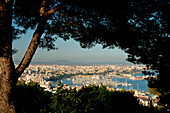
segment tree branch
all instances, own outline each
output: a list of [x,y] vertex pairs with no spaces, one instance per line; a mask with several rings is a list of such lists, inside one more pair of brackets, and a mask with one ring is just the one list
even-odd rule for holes
[[[37,49],[40,42],[40,39],[43,33],[44,33],[44,29],[46,24],[47,16],[50,15],[55,12],[56,8],[54,8],[51,10],[49,11],[51,12],[45,12],[45,6],[46,0],[43,0],[42,4],[41,5],[40,12],[40,16],[42,20],[41,19],[33,35],[32,39],[28,48],[21,62],[16,69],[16,73],[19,78],[24,71],[29,65],[32,59],[34,54],[35,54],[35,52]],[[43,19],[44,18],[46,19]]]
[[29,65],[31,61],[33,56],[35,53],[36,49],[37,49],[40,42],[40,39],[44,31],[45,26],[46,22],[47,21],[41,21],[38,25],[33,35],[32,39],[28,48],[26,52],[24,57],[23,58],[21,62],[16,69],[16,74],[19,76],[17,77],[21,76],[21,75],[24,71]]
[[43,16],[45,13],[45,2],[47,1],[43,0],[42,4],[41,5],[40,12],[40,16]]
[[[50,10],[46,12],[42,10],[44,9],[42,9],[40,16],[46,16],[47,17],[52,15],[57,11],[57,7],[55,7]],[[58,13],[59,13],[59,12],[58,11]]]
[[[21,62],[16,69],[16,73],[19,78],[24,71],[29,65],[32,59],[34,54],[35,54],[36,49],[37,49],[40,42],[40,39],[43,33],[44,33],[44,29],[46,24],[46,22],[49,16],[53,15],[56,11],[57,12],[57,6],[53,8],[48,11],[45,11],[45,7],[46,3],[45,5],[46,0],[43,0],[42,5],[41,3],[40,14],[40,22],[37,27],[33,35],[32,39],[28,48]],[[61,15],[65,17],[65,14],[58,12]]]
[[54,7],[54,8],[48,11],[47,14],[47,15],[51,15],[55,13],[57,9],[57,7]]
[[45,11],[46,0],[43,0],[42,4],[41,5],[40,12],[40,16],[45,16],[46,17],[52,15],[56,12],[57,8],[57,6],[48,11]]
[[40,16],[43,17],[47,18],[51,16],[52,15],[57,12],[59,14],[64,18],[68,17],[69,18],[73,21],[74,21],[75,25],[76,23],[76,22],[73,17],[69,16],[70,15],[65,15],[64,12],[61,12],[57,11],[58,7],[60,7],[60,4],[59,4],[48,11],[45,11],[46,0],[43,0],[42,4],[41,5],[40,12]]

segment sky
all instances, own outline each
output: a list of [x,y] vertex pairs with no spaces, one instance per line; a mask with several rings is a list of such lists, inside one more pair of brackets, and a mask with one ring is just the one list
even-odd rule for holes
[[[125,53],[121,50],[117,48],[113,49],[107,49],[109,48],[103,49],[101,45],[97,45],[91,49],[87,49],[81,48],[79,43],[73,40],[71,40],[65,41],[60,38],[58,38],[55,44],[57,48],[58,46],[58,50],[54,50],[48,51],[46,49],[38,48],[32,60],[32,63],[39,62],[48,64],[49,63],[56,63],[60,61],[61,64],[62,60],[64,62],[81,63],[88,64],[127,64],[128,62],[126,61],[127,55],[126,53]],[[33,31],[29,30],[26,34],[22,35],[20,39],[14,41],[13,44],[13,48],[17,49],[19,51],[15,54],[14,55],[14,61],[16,62],[21,61],[28,47],[31,40],[32,34],[33,36]]]

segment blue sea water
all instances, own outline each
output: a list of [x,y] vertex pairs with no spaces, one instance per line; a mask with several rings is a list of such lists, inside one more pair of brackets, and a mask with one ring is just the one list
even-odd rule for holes
[[[147,84],[148,86],[148,81],[146,80],[133,80],[126,78],[114,78],[111,80],[121,82],[127,82],[129,85],[129,83],[133,85],[129,86],[117,86],[116,88],[122,89],[123,88],[126,90],[132,90],[130,89],[134,90],[137,90],[146,92],[150,92],[148,91],[148,87]],[[73,84],[72,80],[63,79],[62,82],[63,80],[63,84],[72,85],[83,86],[80,84]]]
[[[148,76],[142,73],[138,73],[136,74],[132,74],[135,76]],[[160,73],[156,72],[157,71],[151,71],[150,72],[155,74],[152,76],[155,76]]]
[[133,91],[133,89],[142,91],[146,92],[150,92],[148,91],[148,87],[147,84],[148,86],[148,81],[144,80],[133,80],[125,78],[114,78],[114,80],[121,82],[126,82],[127,80],[127,83],[133,84],[130,86],[119,86],[116,88],[125,88],[123,89],[128,90],[132,89]]

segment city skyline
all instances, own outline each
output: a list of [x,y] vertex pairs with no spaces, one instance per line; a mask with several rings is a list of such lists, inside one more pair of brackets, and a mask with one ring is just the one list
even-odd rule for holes
[[[38,48],[38,49],[35,54],[32,61],[33,64],[58,64],[56,63],[63,64],[130,64],[130,62],[126,61],[127,55],[126,53],[121,50],[117,48],[113,49],[107,49],[109,48],[103,49],[101,45],[97,45],[94,47],[90,49],[87,49],[81,48],[79,43],[71,39],[72,40],[65,41],[62,39],[60,38],[59,37],[55,43],[58,48],[58,50],[54,50],[48,51],[45,49]],[[13,48],[17,49],[19,51],[15,54],[14,55],[14,61],[17,62],[21,61],[25,53],[30,41],[32,37],[33,32],[32,30],[28,30],[26,34],[22,35],[21,34],[21,39],[15,40],[13,43]]]

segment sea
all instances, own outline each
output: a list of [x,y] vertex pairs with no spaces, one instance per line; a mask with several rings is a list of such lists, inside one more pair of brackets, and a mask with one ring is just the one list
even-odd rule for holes
[[[148,87],[149,89],[148,85],[148,81],[146,80],[133,80],[126,78],[120,78],[116,77],[111,80],[121,82],[127,82],[129,84],[130,82],[131,86],[121,86],[121,85],[116,87],[117,86],[113,86],[115,87],[118,89],[123,89],[124,88],[126,90],[136,90],[144,92],[149,92]],[[63,84],[66,84],[72,86],[78,85],[76,86],[82,86],[82,84],[73,84],[72,79],[62,79]],[[142,73],[139,73],[137,74],[132,75],[135,76],[147,76]]]

